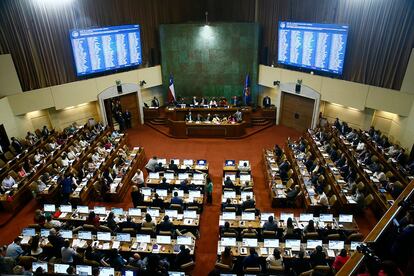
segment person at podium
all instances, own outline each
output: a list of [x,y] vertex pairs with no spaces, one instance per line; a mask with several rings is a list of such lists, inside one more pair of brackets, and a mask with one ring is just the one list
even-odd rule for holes
[[224,107],[228,105],[227,99],[224,97],[223,96],[220,100],[219,106]]
[[192,103],[194,106],[198,106],[199,105],[199,101],[198,103],[196,96],[194,96],[192,102]]
[[203,106],[208,104],[208,102],[206,98],[205,97],[201,97],[200,102],[199,100],[199,105]]
[[204,121],[207,123],[210,123],[212,119],[211,115],[212,114],[208,113]]
[[201,114],[199,112],[197,115],[197,120],[195,121],[199,122],[203,121],[203,118]]
[[151,106],[154,107],[159,107],[160,105],[159,101],[155,95],[151,102]]
[[271,105],[271,100],[269,96],[265,96],[263,99],[262,103],[263,103],[264,108],[269,108]]
[[242,112],[238,109],[234,114],[234,118],[236,119],[236,122],[242,122]]
[[190,110],[186,117],[186,121],[192,122],[193,121],[191,112]]
[[212,107],[217,107],[217,103],[215,99],[216,98],[212,98],[210,101],[209,106]]

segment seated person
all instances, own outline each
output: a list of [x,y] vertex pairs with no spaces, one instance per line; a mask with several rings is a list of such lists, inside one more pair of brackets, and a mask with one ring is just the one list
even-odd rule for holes
[[174,160],[171,160],[169,166],[169,170],[173,170],[176,174],[178,172],[178,168],[177,164],[174,163]]
[[196,119],[197,122],[199,122],[203,121],[203,117],[202,116],[200,113],[198,113]]
[[164,176],[161,180],[160,185],[159,183],[159,188],[161,189],[165,189],[169,190],[170,188],[170,184],[168,183],[166,178]]
[[179,189],[184,191],[184,193],[188,193],[189,188],[188,185],[189,181],[188,179],[184,179],[180,182],[180,186]]
[[162,163],[160,161],[155,167],[155,172],[161,172],[165,170],[165,169]]
[[342,249],[340,253],[335,259],[332,265],[332,267],[335,271],[339,271],[342,267],[348,260],[351,257],[349,256],[348,255],[346,249]]
[[172,233],[174,230],[174,226],[172,222],[170,220],[168,215],[165,215],[162,222],[159,223],[157,229],[158,227],[158,232],[163,231],[167,231]]
[[258,234],[258,233],[253,227],[249,226],[248,228],[242,230],[241,234],[243,235],[246,234],[252,234],[257,236]]
[[132,221],[132,220],[131,216],[127,216],[126,221],[124,221],[120,223],[119,222],[119,227],[121,230],[127,228],[139,229],[138,228],[138,224]]
[[238,233],[236,229],[230,227],[230,224],[227,220],[224,225],[224,226],[221,227],[220,232],[220,236],[222,237],[224,233],[234,233],[237,237]]
[[183,205],[183,201],[182,198],[179,197],[177,192],[174,192],[174,196],[171,200],[171,204],[177,204],[182,206]]
[[220,263],[223,264],[228,265],[230,267],[234,266],[233,265],[233,254],[230,247],[226,246],[220,257]]
[[96,215],[94,211],[91,211],[88,216],[88,217],[85,222],[85,224],[89,224],[94,226],[97,227],[100,225],[100,220],[99,216]]
[[282,256],[281,255],[279,249],[275,248],[274,249],[273,254],[269,254],[267,258],[266,259],[266,263],[271,266],[280,267],[284,267],[283,260]]
[[303,250],[300,250],[298,254],[298,258],[294,258],[292,263],[292,267],[291,267],[295,274],[295,275],[299,275],[302,273],[307,271],[311,269],[310,264],[308,260],[304,258],[305,255]]
[[244,161],[243,166],[239,166],[238,169],[240,172],[248,172],[250,171],[250,167],[246,161],[245,163]]
[[193,120],[192,115],[190,110],[189,112],[186,116],[186,121],[192,122]]
[[[231,200],[232,199],[228,198],[227,197],[226,202],[222,203],[222,210],[223,210],[227,207],[237,207],[236,205],[232,204]],[[237,208],[236,209],[237,211]]]
[[176,269],[180,269],[181,267],[181,265],[191,262],[192,260],[190,253],[190,249],[186,248],[185,245],[180,245],[180,251],[177,255],[175,259],[174,264]]
[[286,197],[287,199],[292,201],[296,199],[297,196],[300,192],[300,187],[299,185],[295,185],[293,189],[292,189],[286,193]]
[[11,189],[14,184],[16,184],[16,183],[13,177],[10,174],[4,178],[2,182],[2,188],[3,190],[7,190]]
[[164,203],[163,199],[159,198],[159,196],[156,192],[152,201],[151,206],[156,207],[160,207],[158,208],[163,209],[164,207]]
[[156,228],[156,224],[152,221],[152,218],[150,214],[146,213],[145,217],[145,221],[142,222],[141,227],[144,228],[150,228],[154,230],[154,232]]
[[276,223],[273,216],[269,216],[268,220],[265,222],[263,226],[263,230],[269,231],[273,231],[277,232],[278,228],[277,220]]
[[260,260],[257,253],[256,254],[255,248],[250,248],[249,251],[250,252],[249,256],[246,256],[243,261],[242,264],[243,269],[247,268],[248,267],[259,267],[260,265]]
[[227,188],[234,188],[235,186],[233,182],[230,178],[230,176],[227,176],[224,182],[224,187]]
[[317,203],[323,206],[329,206],[329,201],[325,193],[323,192],[319,193],[321,194],[315,193],[315,198],[317,199]]
[[327,265],[326,259],[326,255],[323,251],[323,250],[322,246],[318,245],[315,250],[311,253],[310,258],[310,262],[313,268],[314,267],[320,265]]
[[246,197],[246,201],[243,202],[241,206],[241,207],[243,211],[247,209],[255,208],[255,202],[249,195],[247,196]]
[[314,222],[313,220],[309,220],[308,224],[304,227],[303,232],[305,234],[309,233],[316,232],[316,231],[315,227]]
[[360,188],[357,188],[355,193],[352,197],[352,199],[356,202],[358,210],[363,210],[365,206],[365,197],[363,192],[363,188],[359,189]]

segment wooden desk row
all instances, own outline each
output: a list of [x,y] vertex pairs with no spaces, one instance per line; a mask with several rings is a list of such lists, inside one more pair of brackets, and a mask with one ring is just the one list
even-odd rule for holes
[[310,146],[310,149],[314,156],[325,165],[325,178],[332,189],[335,195],[337,196],[340,210],[344,210],[348,212],[352,212],[356,210],[356,202],[352,199],[352,195],[351,191],[346,188],[346,182],[340,174],[338,169],[335,164],[330,158],[328,154],[321,147],[320,141],[317,141],[317,138],[309,131],[305,133],[305,137],[308,142]]
[[273,150],[269,149],[263,149],[262,155],[263,163],[263,168],[265,176],[265,181],[269,190],[269,195],[272,201],[272,207],[275,208],[282,206],[285,206],[286,199],[285,194],[287,190],[285,186],[280,178],[278,165],[276,161],[276,156]]
[[368,149],[377,157],[379,161],[384,167],[387,171],[391,171],[396,178],[405,186],[410,182],[410,180],[409,176],[403,173],[400,169],[400,165],[398,164],[392,164],[388,163],[384,156],[384,152],[383,151],[373,140],[368,137],[370,136],[366,133],[368,132],[363,132],[359,129],[358,134],[361,140],[366,144]]
[[41,165],[38,166],[36,172],[30,175],[30,179],[26,179],[14,193],[12,200],[8,200],[6,195],[0,195],[0,203],[3,209],[9,212],[15,213],[18,210],[32,198],[32,194],[29,188],[30,183],[44,173],[47,167],[55,162],[61,155],[64,152],[73,144],[76,138],[83,134],[84,129],[82,129],[73,135],[68,137],[68,139],[65,145],[59,147],[48,156]]
[[[75,160],[71,164],[72,168],[76,170],[80,168],[86,162],[89,155],[95,152],[98,145],[102,138],[106,137],[106,135],[110,133],[110,129],[108,128],[99,134],[89,146],[82,149],[83,150],[81,154],[77,156]],[[37,195],[38,199],[42,202],[52,202],[56,201],[59,196],[60,190],[56,182],[58,176],[50,175],[52,179],[50,183],[45,183],[48,187]],[[39,175],[39,177],[33,181],[39,180],[42,175]]]
[[362,179],[367,189],[373,196],[375,200],[373,206],[372,206],[374,211],[379,217],[383,215],[393,203],[393,199],[389,193],[381,194],[376,187],[368,174],[364,169],[361,163],[357,159],[357,154],[355,150],[352,145],[343,138],[340,137],[337,130],[333,128],[331,128],[332,135],[338,147],[342,152],[346,154],[348,160],[350,160],[353,167],[357,172]]

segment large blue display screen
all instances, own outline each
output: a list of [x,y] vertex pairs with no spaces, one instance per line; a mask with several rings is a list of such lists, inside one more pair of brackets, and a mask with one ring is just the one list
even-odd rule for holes
[[342,75],[349,26],[345,25],[304,23],[280,21],[279,26],[278,62],[282,64],[327,72]]
[[142,61],[140,30],[140,25],[125,25],[119,26],[100,28],[77,30],[70,30],[70,36],[76,67],[76,71],[78,76],[90,74],[127,67],[140,65]]

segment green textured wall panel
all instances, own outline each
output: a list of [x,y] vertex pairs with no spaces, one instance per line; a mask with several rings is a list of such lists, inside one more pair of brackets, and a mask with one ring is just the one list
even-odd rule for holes
[[194,95],[211,97],[224,96],[229,99],[233,96],[242,96],[245,78],[248,72],[251,80],[252,102],[256,101],[258,67],[259,31],[259,25],[252,23],[218,23],[207,26],[200,24],[182,24],[160,25],[160,34],[163,83],[167,92],[170,74],[174,75],[174,85],[177,96],[189,97]]

